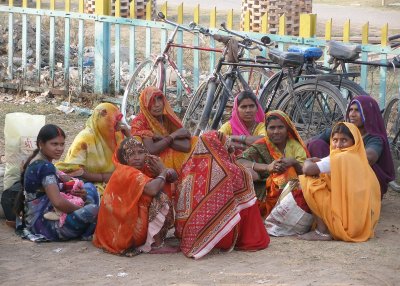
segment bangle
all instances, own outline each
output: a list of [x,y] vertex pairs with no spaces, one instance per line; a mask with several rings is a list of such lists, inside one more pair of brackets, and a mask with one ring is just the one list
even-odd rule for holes
[[254,167],[256,163],[257,162],[253,162],[251,169],[254,171],[255,171],[254,168]]
[[243,144],[245,144],[246,136],[245,135],[241,135],[240,140]]
[[157,179],[158,178],[163,180],[165,182],[166,181],[166,177],[161,175],[160,175],[155,178]]

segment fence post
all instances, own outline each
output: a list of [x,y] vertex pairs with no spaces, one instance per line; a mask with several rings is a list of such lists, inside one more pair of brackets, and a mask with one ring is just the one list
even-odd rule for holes
[[[265,12],[261,18],[261,33],[263,34],[267,34],[269,31],[268,16],[268,12]],[[262,54],[265,58],[267,55],[267,49],[265,48],[263,48]]]
[[[96,18],[95,25],[95,74],[94,91],[95,93],[104,94],[109,92],[109,81],[110,45],[110,23],[100,21]],[[104,0],[97,0],[95,7],[95,14],[99,16],[100,15],[110,15],[110,1]]]
[[316,31],[316,14],[301,14],[300,17],[300,30],[299,35],[300,37],[309,38],[315,37]]
[[[363,89],[365,90],[367,89],[368,77],[368,66],[366,65],[361,65],[361,80],[360,84]],[[369,30],[369,24],[368,22],[362,26],[362,45],[366,45],[368,44]],[[362,61],[368,61],[368,52],[362,52],[362,53],[361,57]]]
[[[333,21],[331,17],[326,23],[325,26],[325,41],[330,41],[332,38],[332,25]],[[329,47],[325,46],[324,51],[324,66],[328,67],[329,65],[329,61],[328,48]]]
[[[380,108],[384,108],[385,106],[386,100],[386,96],[387,76],[387,67],[380,67],[380,77],[379,94],[379,98]],[[387,47],[388,45],[388,33],[389,27],[388,29],[388,24],[386,24],[382,27],[381,32],[381,46],[383,47]],[[380,57],[382,65],[387,63],[387,55],[386,53],[382,53]]]
[[345,22],[344,26],[343,31],[343,42],[350,42],[350,19],[349,19]]

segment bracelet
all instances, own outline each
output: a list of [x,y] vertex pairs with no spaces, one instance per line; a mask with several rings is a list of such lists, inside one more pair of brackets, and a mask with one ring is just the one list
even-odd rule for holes
[[254,171],[255,171],[254,168],[254,167],[256,163],[257,162],[253,162],[251,169]]
[[160,175],[155,178],[157,179],[158,178],[163,180],[165,182],[166,181],[166,177],[161,175]]
[[245,135],[241,135],[240,137],[240,141],[244,144],[245,144],[246,136]]

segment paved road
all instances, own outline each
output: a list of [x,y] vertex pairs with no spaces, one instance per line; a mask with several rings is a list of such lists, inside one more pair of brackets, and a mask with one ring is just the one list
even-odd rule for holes
[[[347,19],[351,18],[351,25],[360,26],[369,21],[371,27],[381,27],[388,22],[390,29],[400,29],[400,10],[381,10],[368,7],[354,6],[344,6],[320,4],[313,4],[313,13],[319,14],[317,21],[324,24],[328,19],[332,18],[335,25],[342,25]],[[204,9],[208,9],[216,7],[218,12],[229,9],[233,9],[236,11],[240,11],[241,7],[241,0],[168,0],[169,4],[176,6],[183,2],[185,7],[192,7],[198,4]]]

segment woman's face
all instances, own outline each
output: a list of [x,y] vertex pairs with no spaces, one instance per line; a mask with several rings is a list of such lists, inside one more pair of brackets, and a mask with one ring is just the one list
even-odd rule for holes
[[335,133],[332,137],[332,143],[333,149],[343,149],[351,146],[354,145],[354,142],[352,138],[347,135],[343,133]]
[[145,149],[139,146],[136,146],[132,148],[132,153],[127,162],[128,165],[140,170],[143,169],[144,163],[145,163],[146,153]]
[[157,94],[159,95],[154,96],[152,103],[150,107],[150,113],[155,117],[159,117],[163,115],[164,103],[162,94]]
[[288,135],[288,131],[285,124],[279,119],[273,119],[269,121],[269,122],[266,129],[267,133],[267,135],[273,144],[282,144],[286,142]]
[[257,111],[257,106],[253,100],[249,98],[246,98],[242,100],[238,106],[238,108],[239,118],[244,122],[254,122]]
[[56,138],[46,141],[48,142],[42,143],[44,142],[39,142],[39,146],[42,153],[47,159],[51,161],[54,160],[59,160],[61,157],[64,151],[65,145],[65,138],[62,136],[57,136]]
[[349,116],[349,122],[352,123],[358,127],[358,128],[363,127],[363,123],[360,110],[359,109],[357,104],[355,103],[351,105],[349,109],[349,113],[348,118]]

